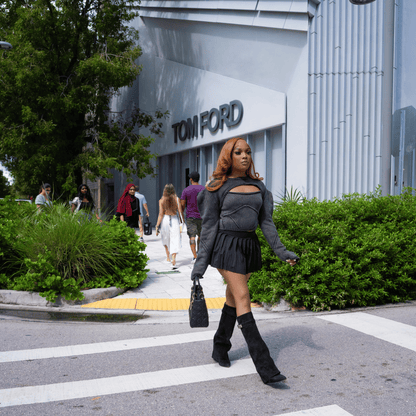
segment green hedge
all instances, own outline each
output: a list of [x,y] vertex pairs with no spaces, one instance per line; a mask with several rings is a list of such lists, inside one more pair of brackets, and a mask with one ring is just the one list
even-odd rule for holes
[[254,272],[248,284],[253,301],[275,303],[282,297],[289,302],[297,306],[304,306],[314,311],[337,309],[354,306],[370,306],[416,299],[416,199],[412,194],[412,190],[408,189],[401,195],[381,197],[379,190],[371,195],[345,195],[342,199],[320,202],[316,199],[299,202],[289,201],[276,207],[273,218],[282,241],[288,249],[298,254],[301,259],[298,265],[291,267],[277,258],[268,245],[261,231],[257,231],[262,247],[263,266],[260,272]]
[[18,204],[11,200],[2,200],[0,204],[0,288],[38,292],[48,300],[54,301],[59,295],[69,300],[83,299],[81,290],[85,288],[103,288],[113,286],[120,288],[136,287],[146,279],[146,266],[148,258],[143,252],[146,246],[139,241],[133,229],[126,227],[126,223],[113,220],[106,222],[99,222],[95,218],[89,219],[82,213],[72,214],[67,206],[56,205],[39,213],[34,204]]
[[19,218],[26,215],[30,207],[19,204],[6,197],[5,199],[0,199],[0,288],[2,288],[2,273],[12,273],[17,269],[9,261],[17,255],[16,251],[14,247],[19,227]]

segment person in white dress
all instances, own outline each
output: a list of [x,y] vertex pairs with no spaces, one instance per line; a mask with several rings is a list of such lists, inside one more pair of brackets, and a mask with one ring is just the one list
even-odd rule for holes
[[171,184],[167,184],[164,189],[162,198],[159,201],[159,214],[156,226],[156,237],[161,233],[162,243],[165,248],[168,262],[171,261],[174,269],[176,268],[176,256],[181,246],[180,222],[183,217],[181,206],[178,202],[178,198],[174,186]]

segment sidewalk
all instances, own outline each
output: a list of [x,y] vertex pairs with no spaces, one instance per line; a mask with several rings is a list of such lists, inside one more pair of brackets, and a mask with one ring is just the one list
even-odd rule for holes
[[[188,310],[190,294],[192,284],[191,275],[193,266],[192,261],[192,255],[189,243],[189,238],[186,233],[182,233],[182,247],[177,256],[176,263],[177,269],[173,270],[171,263],[166,260],[166,254],[159,234],[157,238],[154,228],[151,236],[144,236],[144,241],[147,246],[145,252],[149,258],[147,266],[149,270],[147,279],[136,289],[132,289],[112,299],[107,299],[81,306],[85,308],[116,309],[132,309],[162,311]],[[222,309],[225,299],[225,286],[222,278],[216,269],[209,266],[201,282],[206,300],[208,309]]]

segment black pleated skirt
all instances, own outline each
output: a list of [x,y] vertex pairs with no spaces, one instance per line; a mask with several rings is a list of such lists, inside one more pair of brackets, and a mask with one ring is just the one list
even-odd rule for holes
[[262,264],[261,259],[261,250],[259,241],[255,232],[245,232],[220,230],[217,235],[211,257],[211,266],[217,268],[241,274],[247,274],[261,269]]

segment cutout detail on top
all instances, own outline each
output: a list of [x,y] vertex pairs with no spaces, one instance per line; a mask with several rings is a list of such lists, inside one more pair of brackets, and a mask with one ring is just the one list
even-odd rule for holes
[[229,192],[234,193],[255,193],[260,192],[260,190],[257,186],[253,185],[241,185],[231,189]]

